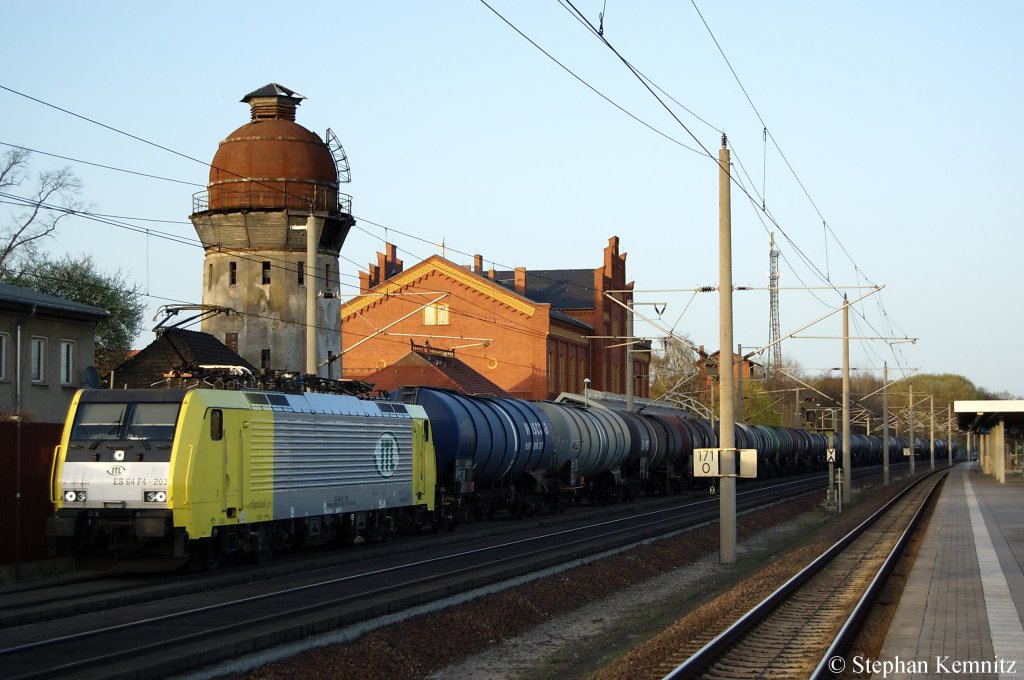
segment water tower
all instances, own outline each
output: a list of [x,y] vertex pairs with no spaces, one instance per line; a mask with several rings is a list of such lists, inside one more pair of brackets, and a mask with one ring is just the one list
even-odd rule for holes
[[[210,316],[202,320],[202,330],[217,337],[256,367],[301,372],[306,368],[307,298],[317,306],[315,317],[317,365],[340,352],[339,251],[353,223],[350,196],[339,192],[339,184],[351,181],[348,162],[338,138],[328,129],[324,139],[295,122],[297,107],[305,97],[273,82],[242,97],[251,109],[251,120],[227,136],[220,144],[210,166],[208,190],[194,195],[191,220],[205,249],[203,304],[232,309],[235,313]],[[313,243],[307,244],[307,227],[311,222],[315,227]],[[329,369],[323,366],[317,373],[326,378]],[[315,262],[307,255],[315,249]]]

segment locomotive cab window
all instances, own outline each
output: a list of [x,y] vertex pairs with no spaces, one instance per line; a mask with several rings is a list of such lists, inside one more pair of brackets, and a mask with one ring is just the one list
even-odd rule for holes
[[223,438],[223,413],[221,409],[214,409],[211,411],[210,422],[210,428],[211,440],[218,441]]
[[94,441],[115,439],[119,438],[121,428],[128,407],[128,403],[90,403],[79,405],[70,437],[73,440],[85,440]]
[[169,441],[173,440],[180,403],[136,403],[134,407],[127,430],[126,439],[139,439],[153,441]]
[[123,441],[128,440],[160,441],[169,442],[173,440],[180,403],[174,402],[143,402],[137,403],[115,402],[79,404],[70,436],[72,440],[102,441],[111,440]]

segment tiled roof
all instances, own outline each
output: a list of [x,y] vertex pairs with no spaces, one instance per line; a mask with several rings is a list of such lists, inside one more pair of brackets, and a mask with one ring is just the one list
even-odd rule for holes
[[87,317],[99,321],[108,318],[110,313],[100,308],[75,302],[29,289],[5,283],[0,283],[0,306],[29,311],[33,308],[39,308],[55,314],[77,317]]
[[512,396],[449,352],[416,348],[393,364],[367,376],[364,380],[373,384],[375,389],[390,392],[404,386],[419,386],[451,389],[468,394],[500,396],[505,397]]
[[[594,305],[594,269],[563,269],[559,270],[528,270],[526,280],[526,297],[537,302],[551,304],[553,309],[592,309]],[[496,282],[514,291],[515,271],[498,271],[496,275]]]
[[163,381],[166,373],[174,371],[198,371],[201,365],[239,366],[254,372],[255,368],[244,359],[210,334],[178,328],[169,328],[159,337],[113,371],[115,387],[146,388]]

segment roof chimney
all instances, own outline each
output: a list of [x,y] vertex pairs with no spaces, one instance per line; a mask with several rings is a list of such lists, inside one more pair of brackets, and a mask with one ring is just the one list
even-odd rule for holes
[[526,271],[525,267],[516,267],[515,270],[514,286],[517,293],[526,296]]
[[483,259],[481,254],[474,255],[473,270],[474,273],[481,274],[483,273]]

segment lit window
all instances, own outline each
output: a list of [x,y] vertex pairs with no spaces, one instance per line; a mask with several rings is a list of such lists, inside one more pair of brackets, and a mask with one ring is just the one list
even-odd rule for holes
[[43,382],[45,375],[45,363],[46,339],[39,337],[33,337],[31,341],[31,349],[30,368],[31,380],[34,382]]
[[65,340],[61,342],[61,351],[60,355],[61,363],[61,384],[67,386],[73,385],[74,379],[74,356],[75,342]]
[[449,325],[449,306],[446,304],[433,303],[424,308],[424,325]]

